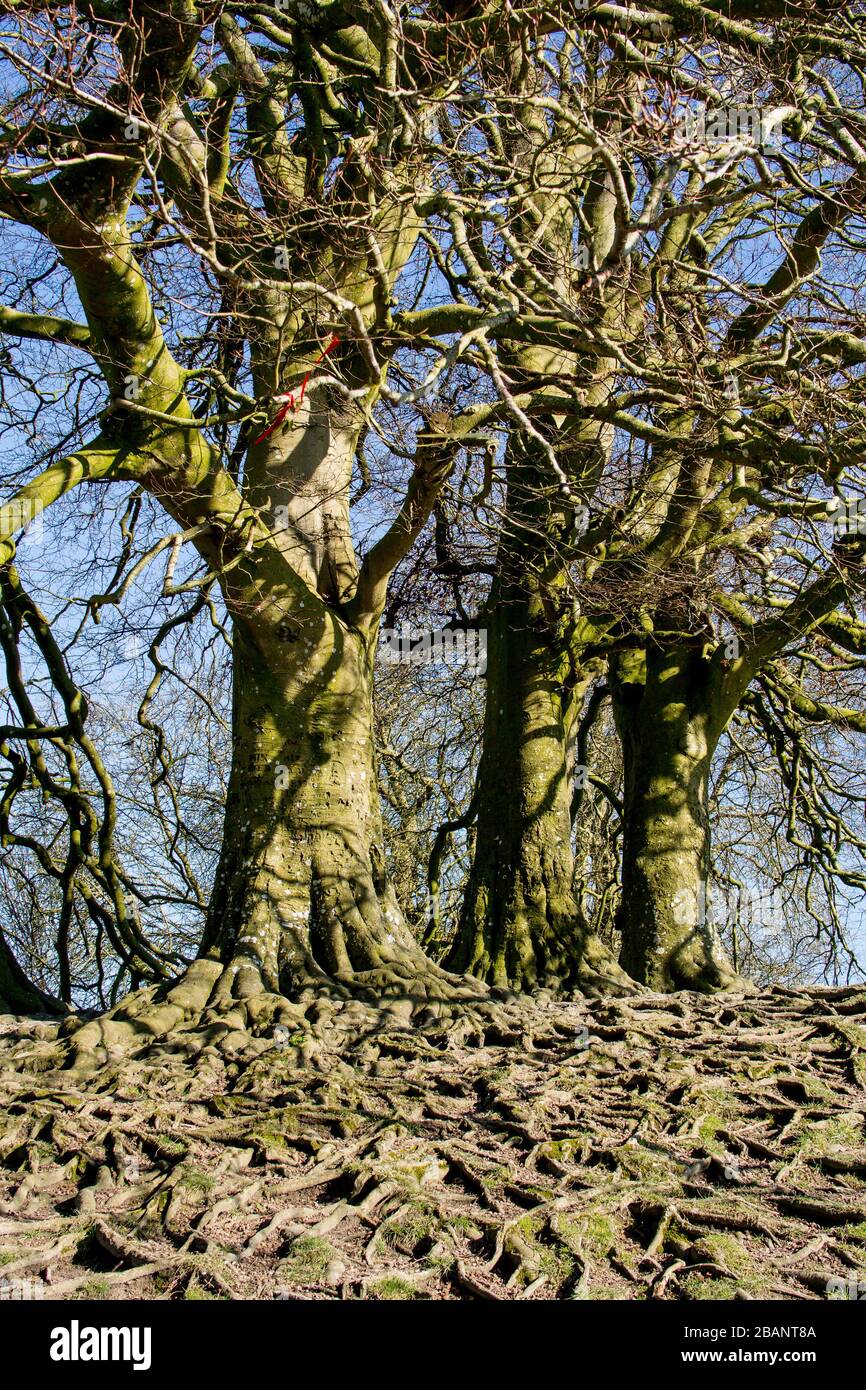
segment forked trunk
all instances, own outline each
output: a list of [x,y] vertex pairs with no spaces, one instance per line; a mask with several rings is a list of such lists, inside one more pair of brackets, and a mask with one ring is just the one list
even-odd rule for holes
[[[229,1029],[266,1034],[279,1024],[296,1025],[299,1013],[288,1000],[335,993],[384,1006],[402,1018],[435,1003],[477,1000],[482,993],[474,983],[456,980],[429,961],[407,927],[386,871],[373,739],[372,660],[380,608],[361,607],[350,598],[358,582],[344,502],[351,474],[355,427],[325,404],[314,413],[307,401],[306,428],[294,447],[291,486],[251,480],[259,517],[274,516],[273,535],[252,532],[247,543],[224,544],[218,531],[199,540],[205,559],[218,571],[233,624],[232,758],[221,854],[199,957],[177,982],[137,992],[105,1018],[86,1025],[75,1035],[75,1056],[87,1066],[101,1049],[129,1047],[207,1018],[221,1036]],[[268,454],[286,444],[268,442]]]

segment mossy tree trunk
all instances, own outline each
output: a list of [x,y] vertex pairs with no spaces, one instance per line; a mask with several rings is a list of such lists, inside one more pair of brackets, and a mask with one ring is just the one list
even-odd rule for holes
[[552,644],[538,606],[521,583],[504,582],[493,595],[488,631],[488,681],[482,761],[479,777],[476,845],[459,935],[450,963],[498,985],[521,988],[567,981],[574,977],[578,959],[575,905],[572,898],[569,800],[564,756],[565,734],[562,649]]
[[33,983],[22,969],[4,938],[0,933],[0,1013],[30,1015],[47,1013],[56,1015],[64,1013],[65,1006],[41,990]]
[[323,605],[308,601],[309,615],[302,623],[235,622],[233,758],[227,801],[224,840],[203,950],[231,967],[223,986],[242,996],[249,987],[294,995],[304,987],[332,980],[358,983],[358,976],[378,969],[411,975],[424,961],[404,922],[386,874],[372,734],[371,661],[366,638]]
[[732,985],[737,979],[723,954],[707,910],[711,844],[708,801],[712,757],[725,724],[719,691],[722,660],[718,653],[709,658],[701,647],[684,639],[673,645],[658,644],[620,654],[611,660],[611,686],[615,716],[622,744],[624,775],[621,901],[616,922],[622,934],[620,963],[633,978],[659,991],[686,989],[713,990]]
[[[589,931],[573,891],[570,732],[590,677],[582,669],[570,565],[578,515],[593,497],[613,445],[613,430],[593,415],[565,417],[541,406],[551,382],[568,382],[590,408],[605,403],[615,378],[614,361],[596,354],[584,355],[563,343],[514,348],[503,357],[512,386],[535,391],[531,429],[513,429],[506,452],[507,500],[497,556],[497,579],[489,602],[488,682],[482,754],[478,773],[475,853],[458,934],[448,964],[505,987],[622,991],[631,986],[599,938]],[[553,289],[555,302],[579,303],[581,317],[606,325],[609,317],[620,335],[629,318],[620,298],[587,291],[582,274],[590,263],[601,265],[616,241],[617,197],[608,171],[593,167],[592,152],[577,132],[553,142],[520,53],[512,52],[514,91],[525,92],[527,102],[517,106],[502,140],[518,179],[526,169],[544,170],[544,179],[525,188],[524,209],[510,229],[532,249],[514,278],[542,299]],[[580,189],[581,216],[575,217],[574,189]],[[575,255],[578,241],[586,259]]]
[[[476,990],[455,980],[429,961],[408,930],[385,869],[373,739],[372,698],[373,652],[390,574],[420,531],[454,456],[451,442],[421,436],[414,469],[400,513],[347,583],[346,570],[327,559],[350,554],[343,535],[334,536],[314,504],[303,509],[305,521],[275,532],[264,527],[264,503],[226,530],[214,528],[199,539],[200,548],[216,569],[233,623],[233,754],[219,865],[198,960],[172,985],[137,992],[103,1019],[90,1022],[75,1035],[75,1054],[85,1065],[105,1047],[125,1049],[140,1038],[164,1037],[194,1016],[218,1016],[222,1026],[263,1032],[294,1018],[285,996],[335,993],[371,1000],[398,995],[416,1004],[474,997]],[[324,409],[300,422],[307,444],[295,443],[295,464],[316,457],[332,481],[352,460],[341,422]],[[186,523],[196,499],[187,494],[167,499]],[[298,558],[309,551],[309,570]]]
[[261,519],[270,506],[274,531],[223,568],[223,590],[233,618],[233,752],[221,854],[201,954],[226,966],[211,1003],[261,990],[296,995],[307,986],[369,988],[379,993],[437,973],[407,928],[386,871],[373,734],[372,685],[374,651],[389,575],[420,529],[454,457],[450,444],[421,435],[415,471],[400,515],[358,568],[349,531],[347,502],[360,417],[325,390],[250,459],[248,487]]
[[522,518],[510,517],[500,543],[497,576],[487,608],[487,692],[481,757],[477,777],[477,825],[474,856],[457,936],[447,962],[451,969],[465,971],[498,986],[521,990],[536,987],[614,991],[628,988],[628,981],[600,940],[589,931],[573,891],[574,865],[571,828],[570,732],[587,681],[574,657],[574,616],[565,569],[556,554],[555,531],[563,523],[540,486],[537,469],[513,460],[509,489]]

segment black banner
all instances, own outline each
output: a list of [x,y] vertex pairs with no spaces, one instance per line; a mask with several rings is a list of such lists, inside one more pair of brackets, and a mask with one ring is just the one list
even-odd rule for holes
[[[699,1380],[709,1368],[760,1367],[770,1383],[784,1385],[790,1373],[841,1371],[858,1364],[866,1311],[857,1307],[862,1289],[859,1284],[824,1302],[544,1302],[510,1303],[501,1336],[479,1338],[478,1315],[495,1330],[499,1319],[492,1303],[461,1303],[452,1307],[419,1302],[395,1307],[364,1300],[277,1299],[270,1302],[73,1301],[0,1302],[0,1329],[6,1348],[27,1347],[27,1367],[50,1385],[128,1372],[141,1382],[146,1376],[219,1375],[246,1365],[257,1373],[288,1375],[300,1360],[325,1356],[329,1378],[338,1373],[356,1375],[372,1344],[379,1348],[375,1359],[395,1376],[406,1371],[453,1372],[456,1355],[465,1375],[468,1349],[476,1346],[478,1371],[514,1368],[514,1356],[537,1358],[539,1370],[564,1359],[579,1376],[598,1358],[617,1375],[667,1374],[674,1367]],[[424,1342],[410,1340],[417,1331]]]

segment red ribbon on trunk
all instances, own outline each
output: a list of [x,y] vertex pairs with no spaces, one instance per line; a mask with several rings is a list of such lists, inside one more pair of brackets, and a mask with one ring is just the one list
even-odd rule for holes
[[294,393],[290,393],[288,397],[267,429],[254,440],[252,447],[254,447],[270,436],[283,422],[289,413],[299,408],[303,401],[307,385],[315,369],[330,353],[339,343],[339,337],[334,335],[302,381],[297,399]]

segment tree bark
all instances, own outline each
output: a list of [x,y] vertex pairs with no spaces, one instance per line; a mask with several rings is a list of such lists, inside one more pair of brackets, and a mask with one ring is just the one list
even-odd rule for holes
[[682,641],[674,647],[650,645],[646,652],[621,652],[610,664],[614,712],[622,744],[624,771],[622,889],[617,924],[622,934],[620,963],[633,978],[659,991],[686,989],[710,991],[732,986],[738,979],[723,954],[706,908],[710,873],[709,777],[712,758],[725,721],[719,718],[715,694],[718,663],[708,660],[700,648]]
[[34,985],[19,964],[7,943],[0,933],[0,1013],[9,1013],[23,1015],[62,1015],[66,1010],[66,1006]]
[[[422,527],[449,464],[433,440],[422,443],[401,513],[356,570],[339,497],[319,508],[314,476],[327,476],[333,488],[348,491],[352,457],[351,431],[341,411],[334,422],[327,399],[306,429],[292,454],[298,482],[275,495],[256,479],[257,512],[239,511],[233,525],[208,527],[195,542],[219,579],[233,626],[233,753],[219,865],[198,960],[175,983],[138,991],[107,1015],[74,1033],[75,1065],[90,1066],[98,1056],[166,1036],[202,1017],[224,1029],[267,1033],[278,1024],[296,1025],[298,1011],[288,1001],[335,993],[400,1010],[481,1000],[482,990],[473,982],[455,979],[429,960],[408,929],[386,871],[373,736],[372,687],[373,655],[391,568],[409,548]],[[164,499],[179,521],[190,525],[199,499],[184,492]],[[286,517],[272,534],[261,523],[278,505]]]
[[449,969],[468,972],[494,985],[520,990],[542,987],[557,991],[579,988],[589,992],[623,991],[629,984],[605,947],[588,929],[572,890],[573,874],[567,728],[574,700],[567,635],[551,627],[537,590],[530,579],[517,576],[497,581],[491,598],[488,634],[487,694],[482,753],[478,774],[478,807],[475,852],[456,941],[447,962]]
[[201,954],[219,957],[229,968],[222,987],[241,997],[251,988],[296,995],[303,987],[333,981],[382,987],[389,977],[409,979],[424,967],[424,957],[404,922],[385,868],[372,731],[372,663],[364,636],[310,598],[311,616],[303,623],[289,617],[274,630],[236,620],[234,642],[233,760],[226,811],[224,841]]

